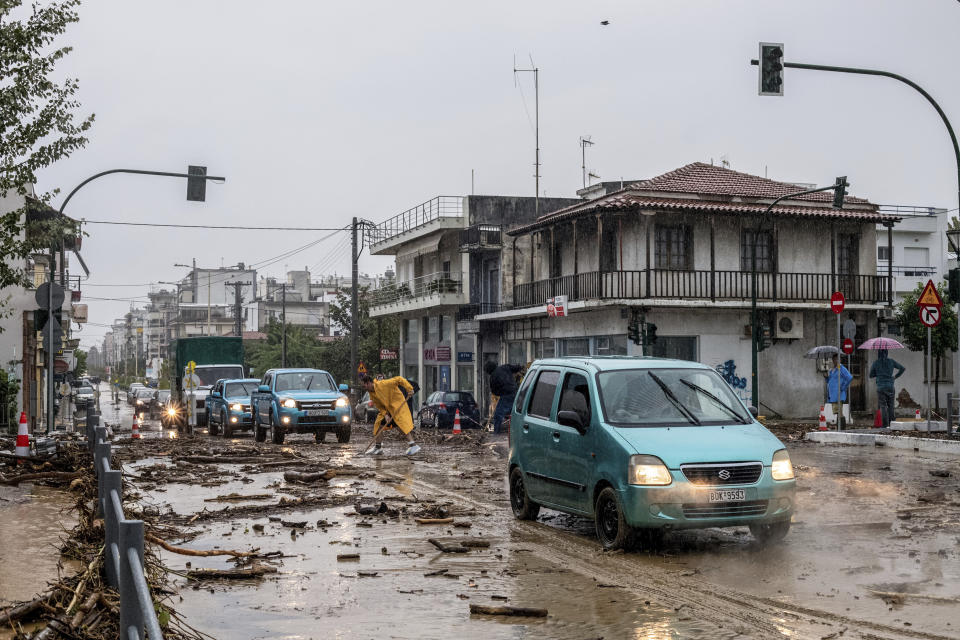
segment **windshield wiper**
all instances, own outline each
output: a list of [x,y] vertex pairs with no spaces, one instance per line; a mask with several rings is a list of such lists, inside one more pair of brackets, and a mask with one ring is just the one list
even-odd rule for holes
[[310,376],[307,383],[306,388],[305,390],[309,391],[312,384],[313,378],[313,376]]
[[700,422],[686,406],[680,401],[672,390],[656,375],[650,371],[647,371],[648,375],[653,379],[663,391],[665,395],[689,422],[698,425],[702,424]]
[[735,418],[740,424],[750,424],[744,420],[743,417],[736,412],[733,408],[729,406],[714,394],[698,385],[681,378],[679,382],[709,398]]

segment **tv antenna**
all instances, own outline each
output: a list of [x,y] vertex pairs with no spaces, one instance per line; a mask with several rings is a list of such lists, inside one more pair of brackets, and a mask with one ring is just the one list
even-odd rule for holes
[[[585,158],[585,151],[587,147],[596,144],[590,140],[591,136],[580,136],[579,143],[581,147],[582,159],[582,163],[583,189],[588,186],[588,173],[586,169]],[[590,172],[589,176],[599,177]]]
[[535,99],[535,183],[535,215],[539,218],[539,192],[540,164],[539,131],[539,85],[538,80],[539,70],[534,64],[531,54],[530,59],[530,64],[531,68],[525,69],[517,68],[515,55],[513,69],[515,86],[517,86],[517,73],[524,72],[532,72],[534,77]]

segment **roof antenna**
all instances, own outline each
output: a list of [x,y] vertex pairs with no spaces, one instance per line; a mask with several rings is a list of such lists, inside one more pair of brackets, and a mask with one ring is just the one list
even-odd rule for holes
[[730,169],[730,162],[727,155],[724,154],[720,156],[721,165],[724,168]]
[[585,150],[588,145],[591,146],[595,144],[590,138],[592,136],[580,136],[579,143],[581,147],[582,159],[582,166],[583,188],[586,189],[588,182],[588,175],[585,163]]
[[539,218],[539,207],[540,191],[539,187],[540,177],[540,158],[539,135],[539,69],[535,65],[530,54],[530,60],[531,68],[525,69],[516,68],[515,54],[513,68],[515,87],[517,83],[516,74],[520,72],[532,72],[534,77],[535,99],[535,206],[535,216]]

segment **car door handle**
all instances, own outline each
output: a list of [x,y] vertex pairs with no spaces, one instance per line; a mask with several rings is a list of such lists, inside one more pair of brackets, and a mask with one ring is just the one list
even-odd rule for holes
[[522,430],[524,433],[528,433],[529,431],[529,425],[525,423],[522,426]]
[[560,437],[560,433],[556,431],[554,431],[552,435],[555,442],[559,442]]

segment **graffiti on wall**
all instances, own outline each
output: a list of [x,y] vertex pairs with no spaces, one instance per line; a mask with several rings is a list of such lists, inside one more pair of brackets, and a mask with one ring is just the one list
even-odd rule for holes
[[747,378],[738,376],[737,373],[735,361],[731,359],[716,365],[715,369],[725,381],[729,384],[732,389],[741,399],[745,401],[749,400],[749,394],[747,390]]

